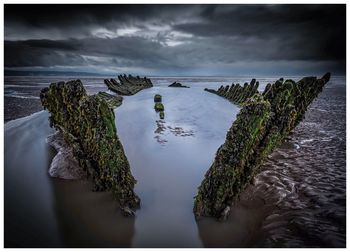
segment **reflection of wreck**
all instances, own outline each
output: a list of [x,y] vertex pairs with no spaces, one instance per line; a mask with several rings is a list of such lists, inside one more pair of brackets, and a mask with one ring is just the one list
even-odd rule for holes
[[118,138],[115,125],[115,116],[112,108],[121,105],[122,98],[105,93],[88,96],[80,80],[75,81],[53,83],[47,88],[42,89],[40,96],[41,101],[44,108],[49,110],[50,114],[50,126],[53,126],[63,134],[64,139],[72,149],[74,157],[78,160],[79,164],[92,180],[96,191],[111,191],[120,204],[124,214],[129,215],[134,215],[132,209],[138,207],[140,202],[138,197],[133,191],[136,181],[131,173],[129,163],[126,157],[121,143]]
[[307,108],[322,90],[324,86],[330,79],[330,73],[328,73],[320,79],[313,77],[306,77],[297,82],[290,80],[283,81],[283,79],[276,81],[273,85],[268,84],[263,93],[257,92],[257,84],[252,84],[241,87],[234,86],[207,91],[223,96],[237,104],[241,104],[242,108],[235,121],[232,125],[227,134],[225,143],[219,147],[214,161],[207,173],[199,188],[198,193],[195,199],[194,212],[196,217],[207,216],[211,216],[224,219],[228,216],[231,206],[238,195],[253,178],[258,171],[260,166],[264,160],[291,132],[304,117]]
[[141,78],[139,76],[135,77],[131,75],[126,76],[125,74],[123,75],[119,75],[118,78],[119,82],[115,79],[105,79],[104,82],[110,90],[120,95],[132,95],[146,88],[152,87],[153,85],[150,79],[146,78],[147,77]]

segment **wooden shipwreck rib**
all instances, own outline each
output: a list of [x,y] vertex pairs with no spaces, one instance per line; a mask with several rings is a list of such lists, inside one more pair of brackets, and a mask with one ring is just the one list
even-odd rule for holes
[[326,73],[320,80],[315,77],[306,77],[297,82],[290,80],[283,81],[283,79],[276,81],[273,85],[268,84],[263,93],[257,92],[257,83],[254,84],[255,80],[243,87],[232,86],[220,87],[217,91],[213,90],[206,90],[224,97],[242,106],[241,110],[236,119],[227,133],[225,142],[217,151],[215,159],[213,163],[205,175],[205,177],[198,189],[198,193],[195,198],[194,211],[196,218],[203,216],[209,216],[224,219],[228,216],[230,209],[236,198],[239,194],[253,178],[264,160],[273,150],[277,146],[284,140],[304,117],[306,111],[311,102],[316,98],[330,78],[330,73]]
[[135,94],[143,89],[153,87],[153,85],[150,79],[145,77],[144,78],[140,78],[139,76],[135,77],[131,75],[127,76],[125,74],[123,75],[119,75],[118,78],[119,82],[115,79],[105,79],[104,82],[110,90],[120,95],[131,95]]
[[52,83],[49,87],[42,89],[40,96],[42,104],[50,113],[49,121],[51,126],[62,132],[64,139],[73,150],[73,154],[81,166],[94,183],[94,190],[99,191],[111,191],[120,204],[124,214],[129,215],[133,215],[133,209],[139,207],[140,201],[134,190],[135,180],[131,173],[129,163],[126,157],[121,143],[118,138],[116,130],[113,108],[121,104],[122,98],[102,92],[95,95],[88,96],[80,80],[66,82]]
[[223,97],[226,98],[232,102],[237,105],[241,105],[243,103],[248,99],[257,93],[258,93],[258,90],[259,82],[254,79],[253,78],[249,85],[246,82],[243,87],[238,84],[239,83],[230,85],[232,86],[227,85],[226,87],[222,86],[217,90],[209,89],[205,88],[204,90],[218,95]]

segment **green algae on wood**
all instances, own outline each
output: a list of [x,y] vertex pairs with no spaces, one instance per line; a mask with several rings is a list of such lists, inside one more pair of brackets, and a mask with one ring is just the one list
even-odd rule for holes
[[218,95],[223,97],[229,100],[235,104],[240,106],[251,97],[255,94],[258,93],[258,89],[259,83],[255,79],[251,79],[253,80],[249,83],[251,84],[245,83],[243,87],[238,84],[232,84],[231,86],[227,85],[226,87],[222,86],[217,90],[205,88],[204,90]]
[[80,80],[66,82],[52,83],[49,87],[42,89],[40,97],[43,107],[50,112],[49,122],[51,126],[62,132],[65,140],[73,149],[73,153],[79,162],[79,165],[83,168],[94,183],[94,190],[99,191],[111,191],[116,199],[119,203],[124,213],[132,215],[131,209],[139,207],[140,201],[134,190],[134,186],[136,182],[130,171],[130,166],[121,143],[118,138],[115,125],[115,116],[112,107],[117,104],[116,99],[105,93],[88,96]]
[[165,118],[165,114],[164,111],[160,111],[159,113],[160,119],[164,119]]
[[162,96],[160,94],[156,94],[154,97],[154,102],[162,102]]
[[174,81],[176,82],[174,82],[167,87],[175,87],[186,88],[190,88],[187,86],[181,84],[181,83]]
[[159,112],[159,115],[160,119],[164,119],[165,117],[164,109],[164,105],[162,103],[162,96],[160,94],[156,94],[154,97],[154,101],[155,103],[154,108],[157,113]]
[[[291,132],[304,117],[308,105],[316,98],[330,78],[329,72],[320,79],[313,77],[306,77],[297,82],[281,79],[277,81],[272,85],[268,84],[262,94],[258,92],[244,102],[242,108],[235,121],[227,133],[225,143],[219,147],[213,163],[207,172],[198,190],[194,205],[194,213],[197,219],[202,216],[209,216],[223,219],[227,218],[233,203],[240,193],[253,178],[266,158]],[[241,101],[248,96],[236,91],[233,95]],[[229,89],[222,86],[214,93],[225,94]],[[256,84],[249,86],[250,94],[254,92]],[[231,93],[235,90],[240,90],[240,87],[231,87]]]
[[118,78],[119,82],[115,79],[105,79],[104,82],[110,90],[120,95],[133,95],[142,90],[146,88],[149,88],[153,86],[153,85],[150,79],[145,77],[141,78],[138,76],[135,77],[131,75],[128,76],[124,74],[125,75],[119,75]]
[[109,107],[114,108],[118,107],[122,104],[123,98],[122,96],[113,95],[105,92],[99,92],[97,95],[106,101],[109,106]]
[[162,111],[164,111],[164,105],[160,102],[156,102],[154,106],[154,108],[157,112]]

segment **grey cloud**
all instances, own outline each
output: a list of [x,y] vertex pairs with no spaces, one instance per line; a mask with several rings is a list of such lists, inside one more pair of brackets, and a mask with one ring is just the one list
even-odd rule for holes
[[263,65],[264,72],[274,72],[279,62],[284,62],[284,72],[288,69],[287,64],[290,63],[290,68],[296,71],[326,68],[328,63],[330,70],[345,72],[345,5],[115,5],[111,6],[101,5],[94,6],[86,5],[42,5],[35,7],[5,5],[5,68],[26,67],[50,67],[65,66],[90,69],[108,68],[113,69],[143,69],[152,73],[174,74],[179,72],[196,73],[202,69],[202,73],[208,73],[208,69],[225,74],[242,71],[244,67],[259,71],[258,64]]

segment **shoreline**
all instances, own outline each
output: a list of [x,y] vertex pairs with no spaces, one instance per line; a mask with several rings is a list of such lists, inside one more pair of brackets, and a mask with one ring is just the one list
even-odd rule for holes
[[5,132],[15,127],[17,127],[21,125],[23,123],[37,116],[38,116],[46,110],[41,110],[36,112],[35,112],[31,114],[21,117],[8,121],[4,123],[4,130]]

